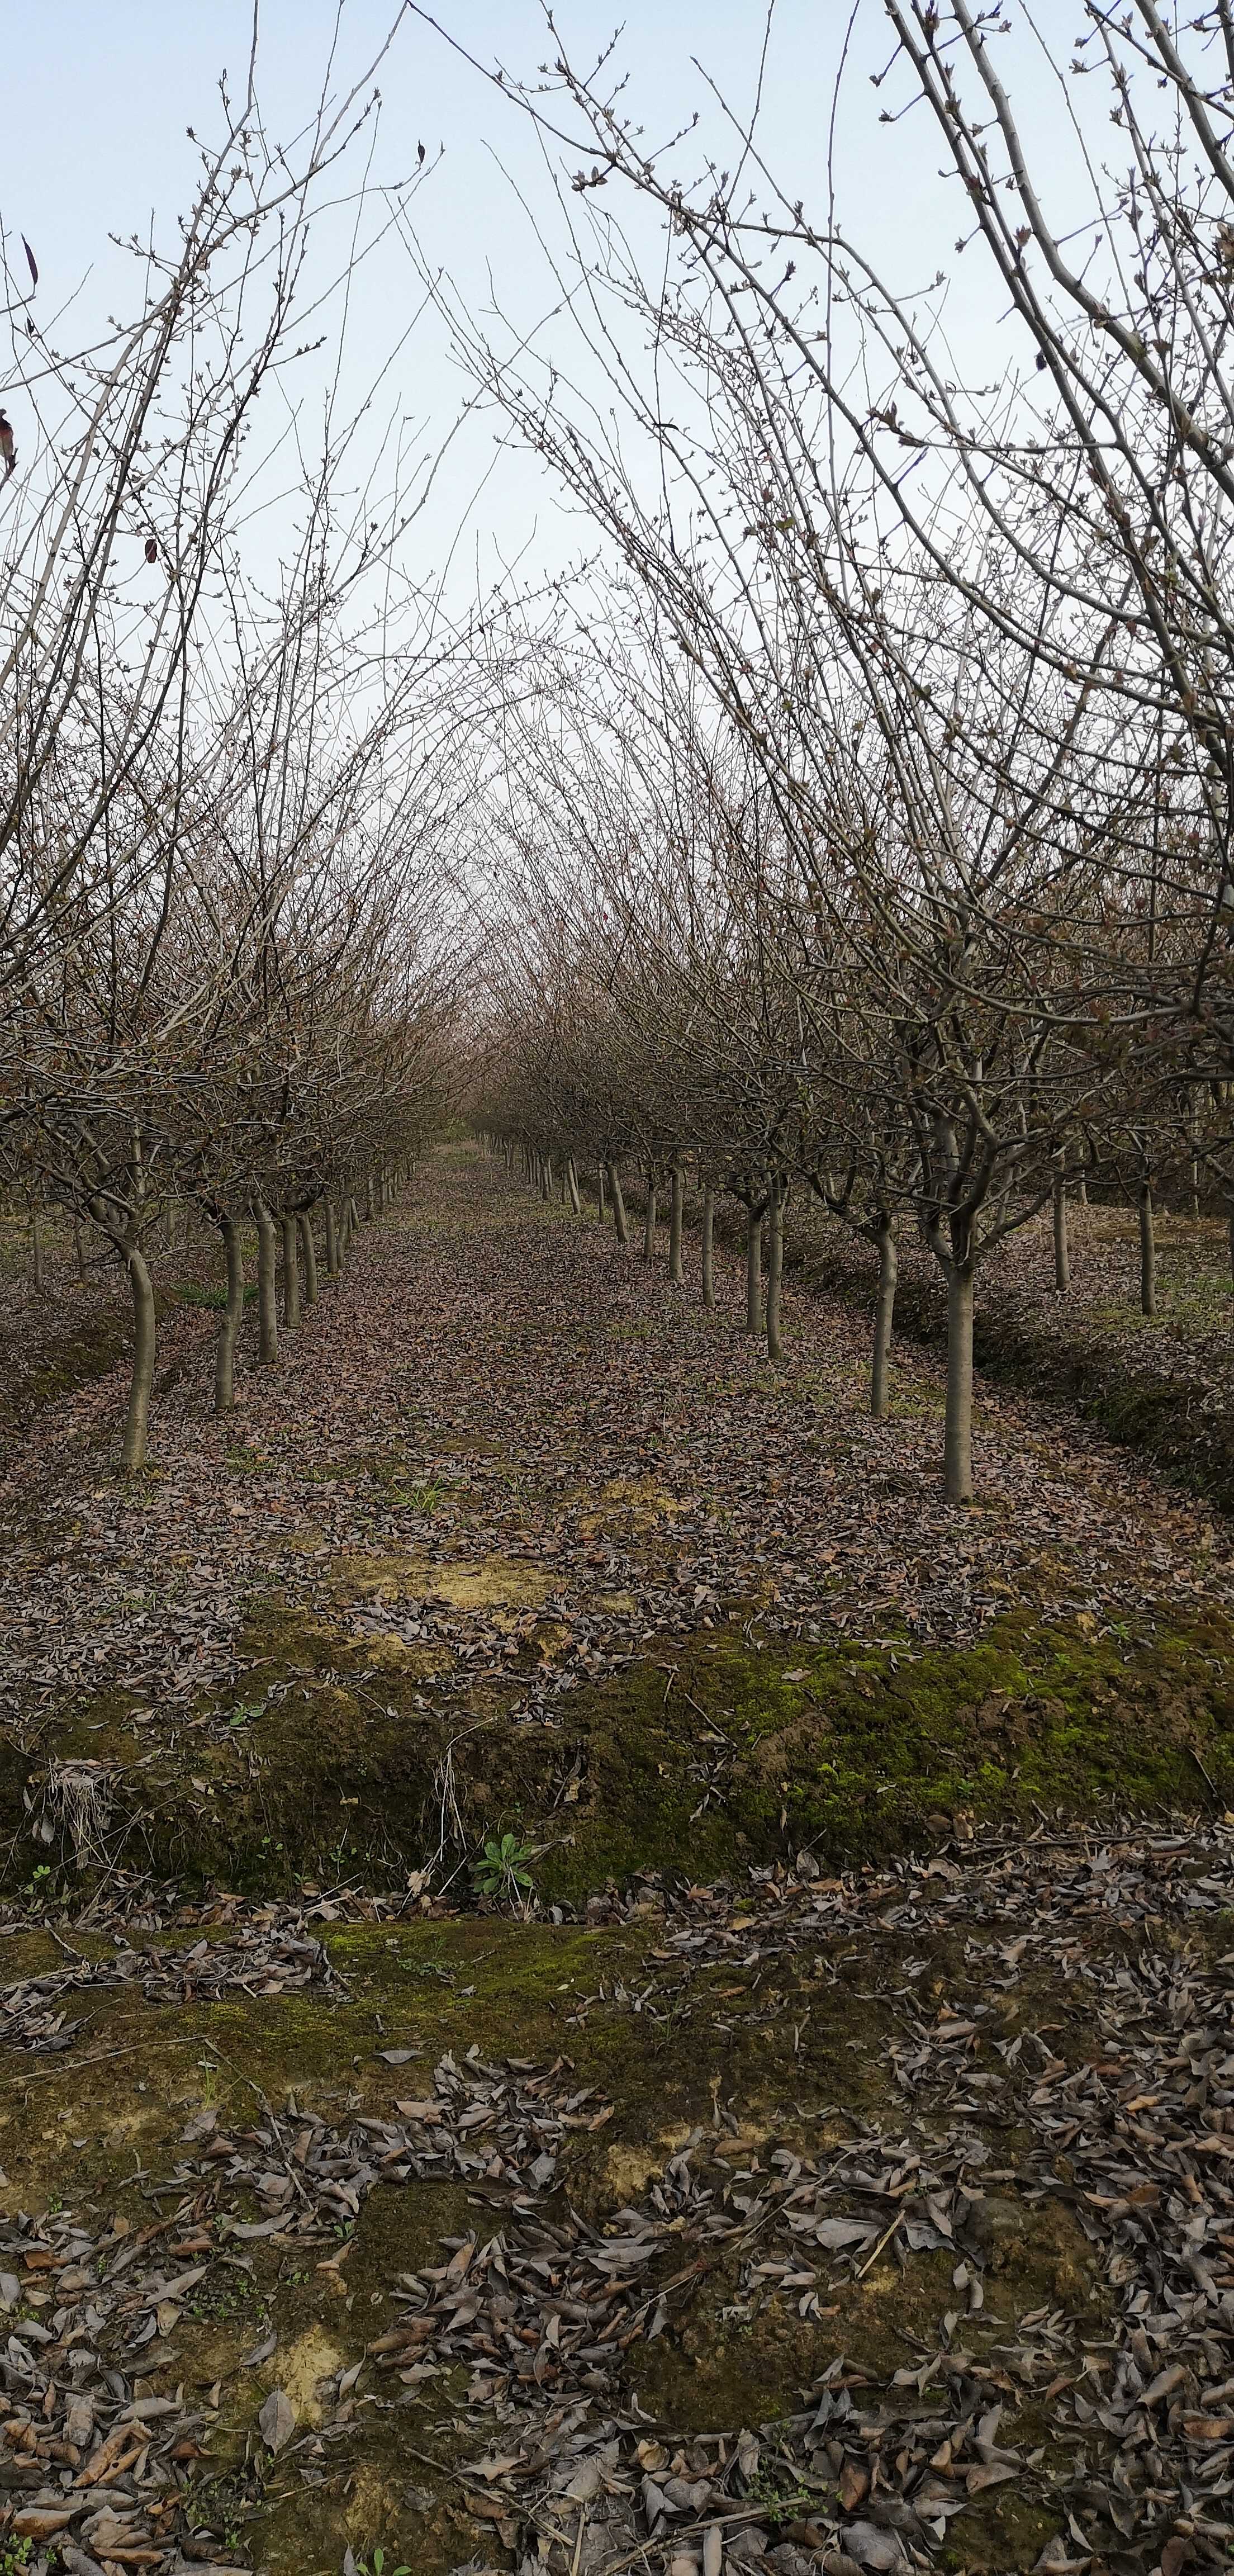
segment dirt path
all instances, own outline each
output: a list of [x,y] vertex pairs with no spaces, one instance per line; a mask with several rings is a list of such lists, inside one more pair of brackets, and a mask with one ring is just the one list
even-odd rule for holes
[[[415,1868],[456,1824],[439,1775],[448,1754],[467,1824],[555,1838],[543,1891],[575,1899],[640,1862],[706,1868],[810,1845],[834,1860],[894,1846],[925,1819],[1208,1801],[1227,1792],[1229,1534],[1077,1424],[1072,1431],[1025,1400],[986,1392],[979,1413],[980,1503],[951,1511],[938,1498],[940,1378],[927,1354],[901,1354],[891,1421],[874,1426],[864,1412],[865,1326],[846,1309],[790,1296],[788,1365],[775,1372],[740,1330],[737,1266],[720,1264],[720,1312],[711,1317],[589,1224],[540,1206],[476,1154],[439,1155],[413,1208],[365,1235],[343,1287],[327,1292],[273,1372],[245,1371],[237,1414],[212,1418],[209,1345],[198,1342],[159,1412],[153,1472],[128,1487],[109,1470],[104,1434],[119,1410],[114,1380],[65,1401],[19,1483],[0,1621],[0,1666],[13,1719],[0,1796],[19,1874],[31,1850],[25,1818],[42,1804],[49,1762],[93,1762],[110,1813],[129,1822],[122,1867],[236,1882]],[[680,1844],[701,1803],[698,1855]]]
[[[346,1281],[224,1426],[207,1415],[208,1355],[191,1356],[160,1418],[154,1474],[125,1490],[106,1465],[107,1386],[66,1401],[14,1507],[4,1638],[10,1907],[0,1937],[0,2562],[55,2576],[233,2566],[311,2576],[357,2567],[540,2576],[851,2576],[851,2570],[1211,2571],[1226,2566],[1234,2465],[1234,2064],[1229,2041],[1234,1855],[1226,1536],[1095,1441],[1006,1398],[982,1407],[983,1503],[959,1514],[937,1503],[938,1383],[928,1356],[903,1359],[889,1425],[863,1417],[864,1334],[848,1315],[789,1298],[790,1361],[774,1373],[741,1335],[735,1266],[709,1318],[601,1236],[456,1153],[409,1210],[365,1235]],[[483,1842],[509,1832],[523,1858],[526,1920],[474,1870]],[[1205,1811],[1110,1832],[1083,1819],[1131,1803]]]

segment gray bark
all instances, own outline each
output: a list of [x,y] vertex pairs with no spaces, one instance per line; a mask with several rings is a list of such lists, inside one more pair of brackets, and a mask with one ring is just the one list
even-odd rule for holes
[[236,1345],[243,1314],[244,1296],[244,1273],[240,1229],[234,1218],[227,1216],[220,1224],[226,1259],[227,1302],[221,1317],[216,1348],[215,1413],[226,1413],[234,1406],[234,1369]]
[[1139,1194],[1140,1292],[1141,1311],[1146,1318],[1152,1318],[1156,1311],[1156,1252],[1153,1199],[1151,1181],[1141,1183]]
[[684,1196],[684,1175],[680,1164],[675,1164],[672,1171],[669,1255],[669,1275],[671,1283],[677,1286],[685,1286],[682,1247]]
[[761,1335],[763,1322],[761,1269],[762,1261],[763,1220],[760,1214],[747,1209],[746,1226],[746,1330],[753,1334]]
[[324,1213],[326,1244],[326,1265],[328,1278],[335,1282],[339,1276],[339,1252],[337,1220],[333,1201],[328,1195],[324,1201]]
[[615,1163],[610,1163],[608,1167],[616,1239],[623,1249],[629,1247],[629,1230],[619,1170]]
[[606,1189],[605,1167],[602,1161],[598,1168],[598,1206],[599,1220],[603,1226],[607,1220]]
[[1069,1249],[1065,1174],[1060,1160],[1056,1164],[1053,1175],[1052,1188],[1053,1236],[1056,1293],[1065,1293],[1070,1286]]
[[299,1328],[301,1313],[296,1219],[294,1215],[285,1212],[281,1220],[283,1284],[283,1319],[286,1329],[293,1330]]
[[702,1301],[705,1308],[715,1309],[714,1269],[714,1227],[715,1193],[709,1186],[704,1193],[702,1225]]
[[150,1399],[153,1385],[156,1344],[155,1302],[149,1270],[141,1251],[133,1246],[126,1253],[133,1312],[134,1336],[131,1384],[123,1447],[123,1465],[126,1472],[135,1472],[145,1466]]
[[581,1215],[581,1203],[576,1170],[572,1157],[565,1163],[566,1180],[572,1212],[577,1216]]
[[304,1271],[304,1305],[312,1305],[318,1297],[318,1284],[316,1254],[311,1214],[308,1210],[299,1212],[297,1221]]
[[366,1174],[365,1189],[365,1220],[371,1222],[375,1217],[373,1175],[371,1167]]
[[952,1261],[948,1268],[948,1326],[944,1464],[944,1487],[947,1500],[958,1503],[972,1499],[972,1416],[974,1273],[971,1264]]
[[654,1258],[657,1209],[657,1193],[654,1175],[649,1169],[647,1177],[643,1243],[642,1251],[644,1260],[650,1261]]
[[870,1409],[873,1419],[884,1419],[888,1409],[889,1363],[898,1272],[898,1258],[892,1225],[889,1218],[879,1226],[876,1239],[879,1259],[879,1272],[870,1389]]
[[766,1335],[768,1358],[777,1363],[782,1356],[781,1315],[781,1297],[783,1254],[783,1213],[787,1192],[784,1182],[778,1179],[772,1185],[768,1207],[767,1250]]
[[253,1209],[258,1235],[258,1276],[259,1360],[260,1364],[272,1364],[278,1357],[275,1232],[274,1220],[266,1203],[258,1198]]

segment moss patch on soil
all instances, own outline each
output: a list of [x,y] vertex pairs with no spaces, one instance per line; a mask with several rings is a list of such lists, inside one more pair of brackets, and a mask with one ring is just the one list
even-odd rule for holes
[[42,1733],[37,1752],[0,1744],[0,1823],[12,1834],[7,1883],[29,1884],[33,1866],[73,1859],[34,1845],[22,1798],[43,1777],[48,1753],[109,1763],[114,1831],[129,1854],[190,1886],[289,1887],[305,1876],[341,1878],[357,1866],[397,1884],[440,1849],[447,1756],[456,1815],[446,1816],[450,1867],[468,1864],[490,1835],[511,1832],[529,1848],[534,1886],[542,1901],[578,1905],[593,1890],[649,1870],[702,1881],[808,1848],[825,1867],[875,1859],[979,1823],[1185,1810],[1234,1801],[1234,1631],[1222,1620],[1133,1636],[1006,1615],[973,1647],[915,1652],[910,1645],[785,1647],[732,1628],[696,1634],[567,1695],[557,1723],[511,1721],[498,1695],[478,1685],[444,1703],[432,1690],[452,1661],[442,1647],[355,1636],[280,1600],[254,1604],[241,1641],[251,1658],[239,1701],[205,1706],[175,1740],[151,1743],[131,1702],[81,1703]]
[[[6,2211],[85,2203],[146,2225],[152,2182],[174,2170],[185,2120],[208,2104],[225,2132],[249,2130],[265,2102],[312,2110],[334,2123],[387,2116],[399,2095],[425,2093],[441,2052],[567,2062],[613,2111],[600,2131],[574,2130],[562,2144],[559,2195],[602,2231],[688,2141],[709,2187],[770,2166],[781,2149],[818,2155],[865,2123],[894,2124],[905,2112],[889,2071],[895,1995],[914,1943],[873,1925],[777,1961],[773,1979],[719,1964],[664,1984],[663,1919],[652,1911],[601,1931],[483,1919],[324,1927],[340,1987],[177,2007],[145,2003],[138,1989],[90,1990],[74,2001],[90,2025],[67,2056],[0,2065],[0,2146]],[[322,2485],[308,2488],[264,2452],[253,2431],[264,2396],[279,2385],[310,2428],[330,2375],[353,2367],[390,2322],[398,2277],[444,2260],[443,2242],[496,2232],[506,2211],[458,2180],[377,2186],[333,2248],[267,2240],[245,2246],[242,2266],[218,2249],[142,2380],[151,2396],[183,2386],[210,2417],[197,2488],[214,2529],[231,2528],[274,2576],[335,2576],[348,2544],[435,2576],[475,2554],[481,2539],[450,2470],[479,2448],[475,2434],[449,2425],[466,2387],[435,2379],[412,2402],[366,2365],[346,2441],[326,2454]],[[743,2299],[730,2246],[664,2333],[629,2352],[630,2379],[650,2417],[675,2434],[758,2425],[786,2414],[840,2351],[851,2373],[879,2377],[937,2347],[940,2317],[955,2301],[948,2256],[883,2253],[862,2279],[820,2289],[821,2317],[803,2321],[793,2295],[771,2286]],[[1087,2243],[1064,2200],[1024,2198],[1010,2181],[985,2315],[966,2321],[966,2339],[980,2360],[994,2362],[1024,2313],[1060,2303],[1103,2329]],[[1030,2567],[1048,2535],[1035,2508],[1002,2494],[980,2499],[950,2534],[951,2566]],[[1048,1977],[1026,2011],[1063,2047],[1083,1998]],[[963,2001],[959,1954],[932,1946],[938,1981]],[[1008,2406],[1009,2438],[1027,2441],[1031,2394]],[[656,2010],[632,2009],[660,1954]],[[396,2070],[379,2053],[388,2045],[415,2052]],[[273,2330],[275,2353],[245,2368]]]

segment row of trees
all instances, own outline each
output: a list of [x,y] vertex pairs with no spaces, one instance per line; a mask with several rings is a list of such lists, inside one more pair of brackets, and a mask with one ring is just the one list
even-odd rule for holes
[[[543,692],[502,736],[511,779],[495,816],[520,893],[503,936],[485,1122],[548,1155],[696,1170],[704,1188],[732,1189],[748,1211],[752,1308],[757,1230],[768,1229],[768,1338],[778,1345],[778,1241],[785,1190],[796,1181],[878,1248],[880,1284],[873,1392],[884,1403],[898,1223],[915,1222],[946,1274],[949,1314],[946,1491],[969,1495],[974,1282],[991,1248],[1053,1198],[1062,1284],[1067,1185],[1094,1169],[1139,1200],[1146,1304],[1152,1299],[1154,1192],[1182,1187],[1234,1208],[1234,884],[1229,840],[1234,758],[1228,349],[1234,316],[1234,173],[1226,156],[1231,72],[1217,12],[1179,28],[1153,5],[1077,14],[1078,61],[1105,65],[1129,170],[1098,209],[1080,268],[1050,228],[995,60],[1014,19],[886,0],[904,96],[932,112],[1028,349],[995,392],[964,394],[932,304],[898,304],[850,242],[765,171],[747,118],[735,176],[710,168],[686,185],[646,150],[620,82],[606,93],[562,58],[524,102],[541,125],[576,139],[573,311],[620,398],[620,416],[587,408],[575,377],[494,345],[457,309],[455,344],[475,379],[604,532],[622,570],[601,595],[577,596],[570,649],[539,639]],[[606,188],[653,209],[667,235],[646,278]]]
[[[142,1466],[156,1353],[152,1252],[169,1206],[191,1205],[216,1232],[227,1295],[218,1342],[216,1402],[231,1407],[247,1230],[256,1227],[260,1359],[277,1354],[276,1267],[281,1250],[284,1323],[317,1293],[316,1221],[332,1277],[358,1210],[373,1211],[439,1114],[461,963],[451,932],[452,815],[468,696],[436,604],[419,600],[400,572],[402,541],[431,484],[433,461],[366,439],[367,396],[340,416],[340,340],[355,272],[392,215],[349,170],[375,114],[372,68],[362,84],[318,115],[293,152],[266,140],[251,80],[201,159],[196,196],[166,255],[133,243],[139,279],[134,313],[68,354],[42,334],[31,292],[12,293],[13,415],[20,464],[0,494],[0,1180],[62,1207],[128,1278],[135,1348],[123,1461]],[[331,271],[332,204],[343,198],[348,218]],[[321,421],[316,463],[306,451],[311,417]]]
[[[787,829],[755,747],[739,732],[717,740],[697,676],[678,661],[657,671],[657,698],[634,696],[644,660],[628,656],[583,698],[574,639],[543,674],[544,693],[507,718],[501,800],[491,819],[507,909],[489,955],[489,1016],[473,1095],[478,1125],[546,1189],[559,1184],[575,1203],[587,1172],[622,1244],[629,1242],[628,1194],[642,1203],[645,1251],[653,1246],[658,1198],[667,1207],[669,1276],[681,1282],[686,1183],[700,1193],[702,1298],[714,1303],[712,1245],[717,1201],[736,1200],[746,1226],[747,1326],[780,1358],[783,1214],[795,1188],[870,1247],[876,1293],[870,1406],[886,1412],[899,1240],[907,1224],[928,1246],[947,1280],[949,1318],[944,1477],[955,1499],[970,1494],[974,1291],[983,1261],[1005,1237],[1052,1203],[1057,1286],[1069,1285],[1068,1197],[1092,1185],[1136,1199],[1141,1213],[1143,1295],[1152,1311],[1155,1200],[1224,1190],[1231,1120],[1220,1089],[1179,1082],[1174,1049],[1131,1044],[1116,1023],[1075,1004],[1075,960],[1089,955],[1047,881],[1025,874],[993,930],[927,909],[910,883],[836,878],[812,833]],[[1143,934],[1138,915],[1106,911],[1107,973],[1133,976]]]

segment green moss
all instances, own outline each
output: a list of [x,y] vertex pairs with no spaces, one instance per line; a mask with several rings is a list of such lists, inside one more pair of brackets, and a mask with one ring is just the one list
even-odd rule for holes
[[[116,1762],[115,1811],[159,1875],[246,1889],[352,1875],[396,1885],[440,1849],[446,1754],[466,1846],[450,1857],[465,1864],[488,1836],[510,1830],[532,1848],[534,1888],[542,1900],[569,1904],[645,1870],[706,1880],[809,1847],[823,1866],[848,1865],[928,1841],[957,1818],[1022,1824],[1043,1811],[1082,1815],[1181,1810],[1234,1797],[1234,1630],[1222,1620],[1172,1630],[1146,1621],[1141,1634],[1058,1627],[1008,1612],[976,1646],[916,1652],[907,1640],[876,1646],[763,1644],[732,1628],[696,1634],[567,1696],[557,1726],[510,1724],[497,1694],[475,1685],[464,1699],[424,1688],[450,1668],[444,1649],[374,1645],[277,1597],[253,1601],[239,1642],[249,1665],[237,1692],[200,1705],[197,1724],[150,1752],[150,1731],[125,1695],[70,1708],[39,1750],[107,1755]],[[21,1797],[39,1763],[0,1742],[0,1818],[11,1821],[10,1885],[28,1880],[34,1858]]]

